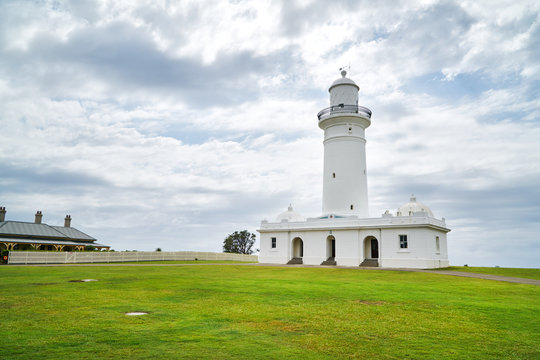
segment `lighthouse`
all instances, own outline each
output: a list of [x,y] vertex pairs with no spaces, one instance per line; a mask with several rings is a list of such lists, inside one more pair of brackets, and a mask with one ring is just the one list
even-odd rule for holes
[[359,86],[352,80],[346,77],[347,71],[341,70],[342,77],[333,82],[329,89],[330,99],[330,107],[324,109],[318,113],[318,125],[324,132],[324,156],[322,214],[331,218],[335,217],[356,215],[361,218],[368,218],[368,203],[365,140],[365,129],[371,125],[371,111],[367,108],[358,105],[358,98]]
[[358,104],[359,86],[347,76],[347,72],[343,70],[340,78],[333,82],[329,88],[330,106],[318,112],[318,125],[324,132],[323,140],[324,152],[322,214],[314,217],[305,217],[294,210],[292,204],[273,220],[263,220],[258,230],[260,234],[260,247],[259,262],[279,264],[305,264],[309,265],[408,268],[439,268],[448,266],[447,234],[450,230],[446,225],[444,218],[436,219],[431,209],[411,195],[410,202],[398,208],[394,216],[388,209],[378,217],[369,217],[368,207],[365,130],[371,125],[371,110]]

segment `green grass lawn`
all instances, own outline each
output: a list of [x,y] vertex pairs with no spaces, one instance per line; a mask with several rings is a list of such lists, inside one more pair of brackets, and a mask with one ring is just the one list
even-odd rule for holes
[[[540,287],[535,286],[424,273],[349,269],[231,266],[147,267],[38,267],[0,266],[0,359],[253,359],[334,359],[338,358],[385,359],[540,359]],[[124,316],[128,311],[148,311],[148,315],[137,317]],[[88,278],[100,280],[86,283],[68,281]]]
[[505,276],[525,278],[540,280],[540,269],[528,268],[506,268],[484,267],[472,267],[454,266],[450,266],[452,267],[438,269],[443,270],[458,271],[476,273],[496,275]]

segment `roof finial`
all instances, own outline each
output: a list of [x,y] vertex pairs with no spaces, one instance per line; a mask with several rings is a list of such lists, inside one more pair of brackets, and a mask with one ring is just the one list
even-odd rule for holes
[[411,194],[410,202],[416,202],[416,198],[414,194]]
[[347,71],[350,71],[350,62],[348,66],[339,67],[341,68],[339,69],[341,74],[343,78],[345,78],[347,74]]
[[288,209],[288,211],[293,211],[293,209],[292,204],[289,204]]

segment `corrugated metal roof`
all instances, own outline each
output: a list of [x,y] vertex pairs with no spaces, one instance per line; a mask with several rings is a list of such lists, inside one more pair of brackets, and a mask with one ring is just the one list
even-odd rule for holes
[[26,222],[10,221],[0,222],[0,238],[8,236],[34,237],[51,238],[56,239],[92,241],[95,241],[96,239],[74,228],[57,226],[50,226],[46,224],[39,224]]
[[6,221],[0,228],[0,235],[10,235],[33,236],[51,237],[58,238],[67,238],[67,236],[59,232],[50,226],[45,224],[40,224],[25,222],[10,221]]
[[76,229],[77,228],[58,226],[51,226],[51,227],[72,239],[82,239],[91,240],[95,241],[96,239]]
[[15,242],[19,243],[40,244],[73,245],[95,246],[104,246],[109,247],[105,245],[93,242],[84,241],[78,242],[66,240],[54,240],[34,239],[12,238],[5,238],[0,238],[0,242]]

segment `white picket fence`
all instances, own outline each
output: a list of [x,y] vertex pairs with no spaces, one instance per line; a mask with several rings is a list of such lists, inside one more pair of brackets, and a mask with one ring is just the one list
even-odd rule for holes
[[258,256],[254,255],[235,254],[231,253],[201,252],[186,251],[168,252],[100,252],[96,251],[76,252],[60,252],[38,251],[9,251],[8,264],[37,264],[78,263],[106,263],[129,262],[160,261],[185,260],[228,260],[233,261],[258,262]]

